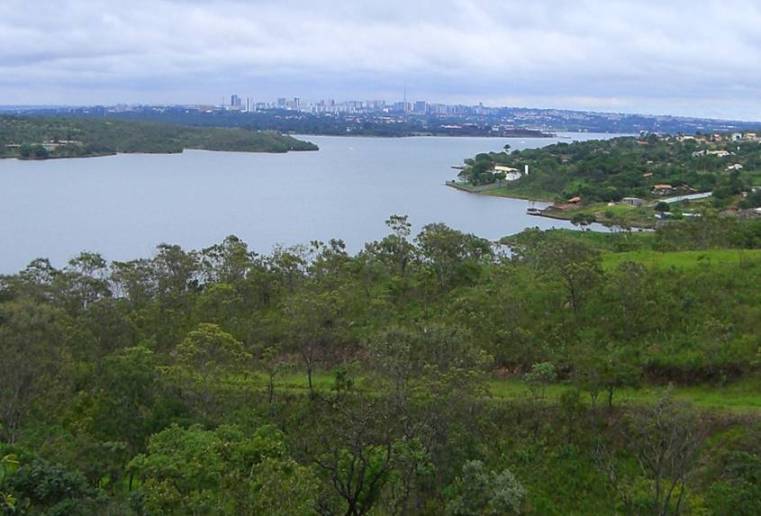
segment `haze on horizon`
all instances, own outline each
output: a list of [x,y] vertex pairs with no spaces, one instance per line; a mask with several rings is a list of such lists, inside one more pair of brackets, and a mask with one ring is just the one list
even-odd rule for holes
[[761,121],[761,3],[747,0],[600,1],[506,0],[341,1],[135,0],[124,2],[101,0],[6,0],[0,4],[0,105],[21,104],[218,103],[233,92],[259,100],[281,97],[399,100],[406,85],[409,100],[422,99],[441,102],[666,114]]

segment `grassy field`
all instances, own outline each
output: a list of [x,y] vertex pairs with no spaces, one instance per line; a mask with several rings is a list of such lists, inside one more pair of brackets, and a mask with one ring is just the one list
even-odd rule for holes
[[644,250],[614,253],[604,253],[603,258],[603,267],[607,270],[613,269],[623,262],[632,261],[640,263],[648,267],[688,269],[704,266],[730,264],[735,265],[753,262],[761,260],[761,250],[725,249],[718,249],[714,250],[663,252]]
[[[727,411],[735,413],[761,414],[761,378],[748,378],[725,386],[709,385],[682,387],[673,387],[672,393],[676,399],[691,403],[698,408],[711,411]],[[519,379],[491,379],[487,383],[490,396],[497,401],[510,401],[527,399],[531,396],[526,384]],[[616,390],[614,394],[614,405],[635,405],[655,402],[665,391],[667,386],[646,386],[638,389],[631,388]],[[306,375],[298,372],[290,372],[276,378],[275,391],[294,393],[307,391]],[[333,390],[335,376],[328,372],[322,372],[313,376],[313,384],[316,390],[324,392]],[[556,402],[564,392],[569,390],[573,387],[562,382],[548,386],[544,394],[546,402]],[[267,378],[262,374],[255,374],[251,380],[256,385],[264,388]],[[371,389],[361,378],[357,380],[357,389]],[[605,394],[601,393],[596,403],[603,406],[606,402]],[[585,393],[585,402],[589,403],[592,399]]]
[[553,202],[557,195],[550,192],[548,192],[529,187],[508,186],[492,189],[481,193],[482,195],[486,195],[512,198],[530,200],[545,202]]

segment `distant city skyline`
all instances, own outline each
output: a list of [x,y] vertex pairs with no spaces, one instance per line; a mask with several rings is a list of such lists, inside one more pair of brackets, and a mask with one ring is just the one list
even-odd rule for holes
[[669,1],[641,0],[560,2],[539,0],[529,3],[512,0],[426,0],[412,3],[395,0],[352,2],[332,0],[317,3],[301,0],[289,2],[226,0],[134,0],[125,4],[101,0],[7,0],[0,5],[0,105],[217,104],[225,92],[237,91],[241,98],[273,99],[280,97],[400,100],[406,88],[408,101],[424,99],[435,103],[546,108],[607,112],[678,115],[743,120],[761,120],[761,3],[744,0]]

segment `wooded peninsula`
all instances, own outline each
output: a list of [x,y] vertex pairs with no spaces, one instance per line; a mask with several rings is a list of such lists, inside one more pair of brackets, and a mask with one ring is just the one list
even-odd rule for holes
[[139,122],[107,119],[0,116],[0,158],[39,159],[103,156],[119,153],[179,153],[186,149],[193,149],[217,151],[266,152],[281,153],[291,151],[301,151],[318,150],[317,145],[271,131],[256,131],[239,128],[195,127],[147,122]]
[[483,153],[466,160],[458,181],[449,183],[461,189],[483,194],[555,202],[552,206],[536,213],[575,221],[581,224],[595,222],[624,227],[652,227],[660,220],[700,216],[705,209],[713,209],[729,217],[761,217],[761,154],[761,137],[753,132],[684,136],[660,136],[655,134],[549,145],[540,149],[511,150],[508,144],[502,152]]
[[437,223],[426,226],[414,237],[406,216],[390,217],[388,235],[350,256],[341,241],[318,242],[257,255],[235,236],[198,252],[162,243],[151,258],[112,263],[88,251],[58,269],[42,258],[0,281],[0,507],[4,514],[187,514],[362,515],[647,514],[756,515],[761,513],[761,221],[707,215],[699,219],[676,220],[649,233],[603,233],[529,230],[495,244]]

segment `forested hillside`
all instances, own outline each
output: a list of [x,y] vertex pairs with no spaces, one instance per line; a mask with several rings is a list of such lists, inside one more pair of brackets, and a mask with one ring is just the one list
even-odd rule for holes
[[761,223],[720,218],[675,222],[652,233],[596,234],[530,230],[504,241],[505,248],[435,223],[413,237],[406,216],[389,218],[389,235],[352,257],[339,240],[255,254],[236,236],[197,252],[162,243],[151,258],[109,263],[97,254],[85,252],[60,269],[41,258],[0,283],[0,506],[8,514],[456,514],[758,514],[761,510],[761,398],[759,322],[761,318]]
[[188,149],[196,149],[224,151],[267,152],[282,152],[302,150],[317,150],[316,145],[288,136],[266,131],[255,131],[233,128],[203,128],[145,122],[136,122],[104,119],[21,117],[0,116],[0,157],[16,157],[26,159],[38,159],[93,156],[120,153],[176,153]]

